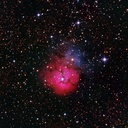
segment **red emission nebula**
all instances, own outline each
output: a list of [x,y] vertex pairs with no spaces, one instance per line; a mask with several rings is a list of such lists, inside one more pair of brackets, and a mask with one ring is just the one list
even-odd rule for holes
[[53,57],[52,59],[43,70],[43,71],[40,72],[39,77],[42,82],[45,83],[46,87],[49,87],[55,94],[59,95],[63,96],[61,95],[66,95],[76,90],[79,80],[79,73],[77,69],[74,65],[73,63],[74,63],[73,61],[66,58]]

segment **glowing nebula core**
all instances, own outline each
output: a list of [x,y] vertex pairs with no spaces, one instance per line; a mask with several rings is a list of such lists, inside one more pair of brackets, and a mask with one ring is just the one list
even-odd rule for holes
[[54,91],[55,94],[60,95],[66,95],[76,90],[79,80],[79,73],[75,66],[74,67],[74,62],[71,60],[66,59],[68,58],[63,58],[55,57],[46,65],[48,66],[46,66],[44,71],[40,73],[40,78],[42,79],[43,77],[43,80],[46,86],[50,88]]

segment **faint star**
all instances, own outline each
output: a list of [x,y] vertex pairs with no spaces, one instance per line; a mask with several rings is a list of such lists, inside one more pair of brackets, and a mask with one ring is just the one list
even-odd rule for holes
[[76,121],[76,123],[79,123],[79,121]]
[[84,41],[87,42],[87,40]]
[[13,64],[14,63],[17,61],[13,60]]

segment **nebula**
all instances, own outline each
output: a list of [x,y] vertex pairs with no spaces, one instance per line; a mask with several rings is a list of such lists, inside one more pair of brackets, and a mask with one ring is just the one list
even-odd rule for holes
[[68,58],[62,57],[53,57],[51,61],[46,65],[44,71],[40,73],[40,77],[43,81],[47,87],[51,88],[55,94],[60,95],[66,95],[71,93],[71,92],[75,91],[78,85],[79,79],[79,72],[77,68],[77,67],[74,66],[74,61]]

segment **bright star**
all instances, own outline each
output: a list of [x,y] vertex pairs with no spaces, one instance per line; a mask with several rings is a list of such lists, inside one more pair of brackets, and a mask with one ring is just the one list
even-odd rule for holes
[[71,61],[74,61],[74,58],[71,58]]
[[78,22],[75,24],[79,25],[80,23],[80,21],[76,21]]
[[64,81],[64,78],[62,76],[61,81]]
[[103,62],[106,62],[107,60],[106,56],[105,58],[104,56],[102,59]]
[[39,13],[36,15],[39,17],[42,15]]
[[64,116],[66,116],[66,113],[64,113]]
[[51,35],[50,38],[53,38],[53,35]]

